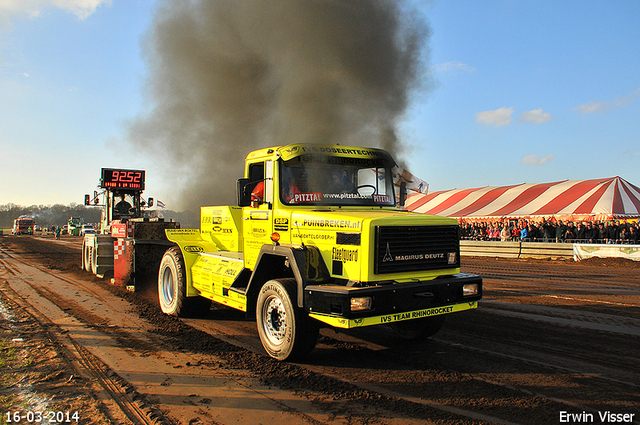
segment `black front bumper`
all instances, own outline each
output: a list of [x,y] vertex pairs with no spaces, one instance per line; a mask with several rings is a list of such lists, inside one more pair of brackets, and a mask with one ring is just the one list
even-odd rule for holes
[[[354,287],[334,285],[309,285],[304,288],[304,307],[307,313],[346,319],[355,319],[386,315],[397,315],[403,313],[477,301],[482,298],[482,278],[476,275],[461,273],[426,281],[403,283],[387,283],[375,286],[363,287]],[[364,311],[351,311],[351,298],[371,297],[372,301],[371,309]],[[463,296],[463,286],[469,284],[478,284],[478,295]]]

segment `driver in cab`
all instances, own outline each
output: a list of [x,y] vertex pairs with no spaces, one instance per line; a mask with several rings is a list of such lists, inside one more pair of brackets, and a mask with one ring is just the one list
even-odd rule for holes
[[[298,187],[293,183],[291,173],[287,171],[284,175],[281,195],[281,199],[287,203],[291,202],[295,195],[301,193]],[[255,208],[264,202],[264,179],[263,181],[258,182],[254,188],[251,193],[251,207]]]
[[120,197],[120,201],[115,205],[114,210],[115,214],[118,216],[129,215],[132,208],[132,206],[129,202],[125,200],[125,195],[123,194],[119,194],[121,195],[117,195]]
[[330,189],[332,193],[340,193],[338,194],[347,193],[354,193],[354,187],[352,183],[349,179],[347,170],[340,168],[334,168],[331,173],[332,179],[331,177]]

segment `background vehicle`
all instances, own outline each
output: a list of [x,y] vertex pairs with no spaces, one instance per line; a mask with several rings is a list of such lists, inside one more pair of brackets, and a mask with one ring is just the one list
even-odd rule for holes
[[12,234],[16,235],[25,234],[32,234],[35,227],[35,220],[31,217],[25,216],[21,216],[15,219],[13,223]]
[[81,230],[83,226],[84,221],[82,217],[70,217],[67,223],[67,233],[73,236],[78,236],[81,234]]
[[244,177],[237,181],[238,206],[202,206],[200,229],[166,229],[167,239],[174,244],[163,255],[158,274],[158,295],[162,312],[178,316],[195,315],[208,310],[212,301],[246,312],[248,318],[255,319],[262,344],[269,355],[280,360],[294,359],[305,355],[315,347],[320,326],[347,328],[389,324],[404,338],[422,338],[435,334],[443,324],[445,315],[474,308],[482,295],[482,279],[478,276],[460,273],[459,232],[457,220],[403,211],[406,185],[396,180],[395,163],[386,150],[340,146],[295,144],[250,152],[246,159]]
[[85,236],[83,235],[91,234],[95,234],[96,232],[96,230],[93,224],[83,224],[81,229],[80,231],[80,235]]

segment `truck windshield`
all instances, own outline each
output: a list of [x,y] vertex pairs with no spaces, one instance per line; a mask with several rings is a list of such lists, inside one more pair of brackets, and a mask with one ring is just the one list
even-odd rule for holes
[[135,193],[131,193],[123,191],[122,192],[114,193],[112,199],[113,211],[112,216],[116,219],[120,219],[138,217],[140,217],[138,197]]
[[316,205],[345,206],[395,206],[395,198],[393,189],[392,168],[395,164],[390,160],[375,158],[357,158],[322,155],[302,155],[287,161],[279,160],[280,183],[280,199],[284,204],[293,205],[307,204]]

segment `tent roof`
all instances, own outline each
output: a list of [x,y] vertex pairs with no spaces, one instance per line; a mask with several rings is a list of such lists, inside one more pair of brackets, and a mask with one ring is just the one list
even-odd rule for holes
[[553,183],[531,184],[522,184],[510,186],[488,187],[469,189],[455,189],[424,194],[415,192],[407,197],[406,210],[457,218],[490,218],[513,217],[556,216],[600,216],[609,218],[616,217],[638,217],[640,213],[640,189],[619,177],[588,180],[567,180]]

